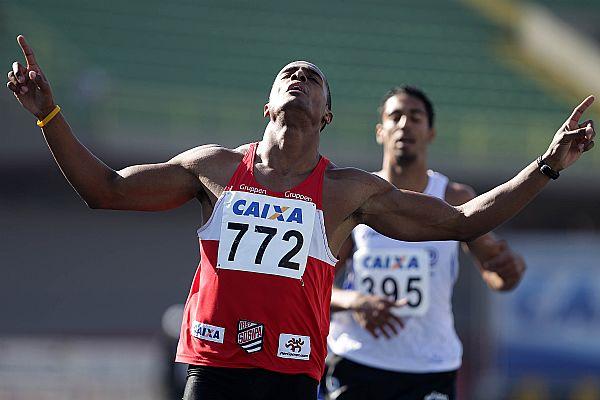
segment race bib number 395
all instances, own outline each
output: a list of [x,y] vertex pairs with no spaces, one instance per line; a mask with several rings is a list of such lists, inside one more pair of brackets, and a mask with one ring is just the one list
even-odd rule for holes
[[394,301],[406,298],[408,303],[404,307],[394,308],[394,314],[401,316],[422,316],[429,308],[430,264],[428,253],[422,249],[369,249],[368,251],[361,249],[354,254],[353,261],[353,267],[355,275],[355,282],[358,290],[363,293],[382,296]]
[[301,280],[306,266],[316,211],[316,207],[314,203],[293,199],[272,197],[259,194],[228,190],[225,194],[219,242],[217,268],[282,276]]

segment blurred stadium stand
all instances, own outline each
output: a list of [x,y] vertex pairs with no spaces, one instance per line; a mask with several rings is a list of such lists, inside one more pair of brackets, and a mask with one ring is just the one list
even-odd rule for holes
[[[3,7],[6,22],[2,50],[3,59],[11,60],[19,55],[13,40],[14,32],[23,32],[35,46],[68,116],[82,127],[76,131],[97,136],[100,142],[113,144],[118,149],[150,143],[145,150],[173,151],[210,140],[232,143],[259,137],[264,123],[261,111],[274,75],[282,65],[293,59],[308,59],[323,67],[331,82],[335,120],[324,136],[329,155],[343,163],[374,165],[372,154],[379,154],[372,138],[376,106],[387,88],[406,81],[425,88],[437,105],[439,137],[433,153],[438,161],[455,170],[455,157],[461,157],[462,170],[485,163],[512,174],[512,162],[531,158],[538,153],[576,99],[572,94],[557,98],[552,91],[521,74],[512,64],[519,62],[517,54],[498,53],[497,46],[510,39],[510,32],[481,18],[477,12],[459,2],[432,0],[418,2],[360,1],[329,2],[305,1],[283,7],[278,1],[251,2],[181,1],[174,4],[156,1],[99,3],[62,0],[51,3],[27,1],[7,4]],[[596,153],[587,163],[600,159]]]
[[[22,58],[14,38],[20,32],[27,37],[53,86],[55,96],[80,139],[116,169],[137,162],[162,161],[187,148],[212,141],[231,146],[261,138],[265,122],[261,115],[273,78],[281,66],[294,59],[309,59],[321,67],[330,80],[335,118],[323,135],[323,152],[340,165],[353,165],[372,170],[379,167],[381,152],[374,140],[377,104],[390,87],[407,82],[421,87],[432,97],[437,113],[437,139],[431,150],[432,166],[483,191],[497,185],[545,150],[549,140],[580,98],[588,93],[540,65],[519,46],[515,15],[524,3],[517,1],[472,0],[374,1],[305,1],[286,4],[276,1],[126,1],[24,0],[17,2],[0,1],[0,58],[8,71],[12,62]],[[199,208],[193,204],[161,214],[124,213],[87,210],[59,173],[33,121],[6,90],[0,98],[1,131],[0,176],[3,182],[0,216],[3,226],[0,300],[3,304],[0,327],[0,346],[26,335],[34,338],[109,337],[117,341],[138,338],[141,347],[155,339],[164,309],[185,299],[198,257],[194,230],[200,220]],[[588,231],[591,246],[600,246],[596,233],[600,226],[599,149],[595,149],[504,229],[573,229]],[[488,294],[473,269],[465,266],[455,295],[457,324],[466,347],[461,392],[472,396],[484,369],[493,362],[488,345],[494,339],[486,319]],[[599,42],[600,1],[538,0],[540,4],[591,40]],[[14,372],[18,356],[3,364],[0,356],[0,398],[23,399]],[[112,398],[98,388],[94,398]],[[55,389],[52,399],[66,397]],[[598,104],[588,118],[598,115]]]

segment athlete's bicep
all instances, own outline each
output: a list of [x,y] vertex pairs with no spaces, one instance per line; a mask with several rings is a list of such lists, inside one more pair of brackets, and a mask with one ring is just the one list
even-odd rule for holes
[[199,179],[191,170],[176,162],[169,161],[164,163],[139,165],[131,166],[118,171],[115,180],[115,191],[109,208],[118,209],[128,209],[146,211],[155,211],[169,209],[179,206],[197,196],[203,189]]
[[224,187],[243,156],[240,152],[224,148],[217,145],[204,145],[184,152],[164,163],[139,165],[128,167],[117,172],[111,190],[110,203],[100,208],[125,209],[147,211],[155,211],[169,209],[179,206],[193,198],[203,198],[219,191],[219,187]]
[[461,238],[461,227],[464,216],[458,209],[437,198],[415,192],[397,189],[390,184],[386,187],[382,186],[364,202],[357,212],[358,221],[371,227],[383,235],[400,240],[411,241],[448,240]]
[[202,179],[212,178],[206,182],[217,181],[226,184],[226,175],[232,173],[232,169],[239,161],[239,154],[234,151],[215,145],[204,145],[187,151],[178,155],[167,162],[131,166],[116,172],[110,189],[103,202],[98,208],[118,209],[148,211],[155,211],[169,209],[179,206],[193,198],[209,194]]

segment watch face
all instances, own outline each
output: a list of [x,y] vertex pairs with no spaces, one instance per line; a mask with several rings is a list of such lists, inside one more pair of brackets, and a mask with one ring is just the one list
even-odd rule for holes
[[551,167],[546,164],[544,164],[540,167],[540,171],[545,175],[549,177],[554,180],[558,178],[559,177],[559,173],[553,170],[552,169]]

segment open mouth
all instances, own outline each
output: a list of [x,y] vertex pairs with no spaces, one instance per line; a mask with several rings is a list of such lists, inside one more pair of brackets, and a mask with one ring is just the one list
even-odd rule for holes
[[296,91],[306,94],[306,90],[305,89],[300,83],[296,82],[291,84],[290,84],[287,89],[287,92],[292,92]]
[[411,138],[402,138],[395,141],[396,146],[401,146],[405,144],[414,144],[415,142],[415,140]]

